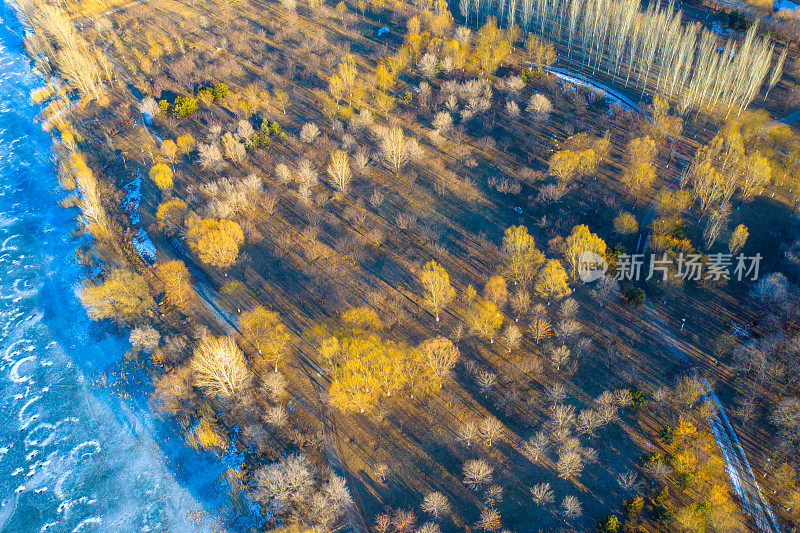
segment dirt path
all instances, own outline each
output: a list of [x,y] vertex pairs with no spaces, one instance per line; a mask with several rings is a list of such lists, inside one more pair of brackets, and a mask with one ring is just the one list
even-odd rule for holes
[[[320,397],[320,412],[323,425],[325,452],[331,468],[336,474],[346,480],[355,504],[347,507],[347,514],[350,530],[354,533],[366,533],[370,531],[358,497],[353,489],[354,485],[350,474],[343,462],[339,450],[339,442],[335,424],[327,403],[321,398],[321,390],[317,390]],[[204,280],[208,280],[206,274],[198,267],[187,253],[181,243],[175,238],[171,238],[170,242],[176,254],[181,257],[196,280],[195,290],[208,310],[222,328],[229,334],[238,332],[239,318],[220,306],[217,295]]]
[[[728,418],[722,405],[713,390],[704,378],[699,379],[695,375],[694,380],[706,393],[706,397],[716,406],[715,414],[708,421],[716,441],[722,452],[726,463],[726,467],[735,491],[748,515],[752,517],[759,531],[770,533],[779,533],[781,530],[768,505],[763,496],[743,448]],[[677,338],[666,324],[661,314],[649,300],[644,307],[644,320],[661,335],[667,347],[680,364],[692,363],[695,359],[687,352],[684,342]]]
[[352,488],[354,485],[352,477],[346,467],[343,463],[339,451],[339,441],[335,423],[330,411],[328,404],[322,397],[321,389],[317,389],[320,396],[320,408],[323,425],[324,445],[331,469],[335,473],[347,481],[348,486],[350,486],[354,504],[347,507],[347,513],[350,530],[355,533],[369,533],[370,530],[358,496]]
[[[715,404],[715,413],[708,421],[715,439],[725,459],[726,467],[736,494],[748,515],[752,517],[759,531],[769,533],[780,533],[781,529],[762,494],[745,452],[733,428],[721,403],[705,378],[698,379],[695,375],[694,380],[705,392],[706,397]],[[685,342],[679,339],[667,325],[661,313],[648,299],[643,308],[643,321],[659,333],[669,351],[674,357],[679,366],[693,366],[697,361],[691,354]],[[649,228],[658,212],[660,204],[660,196],[656,196],[641,222],[643,228]],[[647,253],[647,241],[650,231],[646,229],[640,235],[636,251],[640,253]]]

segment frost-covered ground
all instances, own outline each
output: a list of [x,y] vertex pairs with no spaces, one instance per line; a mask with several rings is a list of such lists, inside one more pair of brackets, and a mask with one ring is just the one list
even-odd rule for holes
[[[238,458],[234,454],[225,462],[185,447],[174,425],[153,419],[145,407],[145,382],[120,363],[127,342],[90,323],[74,295],[82,272],[74,262],[75,243],[69,240],[76,213],[58,207],[59,193],[51,159],[50,138],[34,120],[38,110],[29,102],[29,91],[42,81],[31,72],[20,47],[20,27],[10,6],[0,1],[0,421],[0,532],[132,531],[207,531],[239,527],[230,521],[227,488],[218,481],[221,472]],[[125,399],[95,384],[104,373],[119,377],[121,372],[131,372]]]

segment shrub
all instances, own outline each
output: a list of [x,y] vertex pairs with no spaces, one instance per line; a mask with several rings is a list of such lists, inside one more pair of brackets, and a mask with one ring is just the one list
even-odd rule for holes
[[666,445],[671,445],[673,441],[674,437],[674,427],[667,425],[662,428],[659,432],[658,436],[661,441]]
[[614,533],[618,532],[621,526],[619,519],[614,515],[612,515],[602,520],[601,520],[598,526],[598,531],[606,533]]
[[644,500],[642,496],[637,495],[630,498],[630,499],[625,502],[625,513],[628,518],[633,518],[639,515],[643,509],[644,504]]
[[212,92],[214,97],[217,98],[224,98],[229,92],[228,86],[224,83],[221,82],[214,85]]
[[645,391],[637,387],[633,387],[630,391],[633,406],[637,409],[642,409],[646,408],[649,403],[650,399]]
[[175,101],[173,112],[173,117],[180,119],[184,118],[198,109],[197,101],[194,97],[188,96],[178,96]]
[[633,288],[627,291],[625,295],[626,300],[629,304],[634,306],[639,307],[645,303],[646,299],[646,295],[644,289],[638,288]]

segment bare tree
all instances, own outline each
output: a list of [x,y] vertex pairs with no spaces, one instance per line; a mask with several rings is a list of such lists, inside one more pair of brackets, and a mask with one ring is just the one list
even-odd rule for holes
[[480,486],[491,482],[493,472],[493,468],[488,465],[486,461],[478,459],[479,460],[468,460],[464,465],[464,483],[471,486],[476,490]]
[[525,314],[529,310],[531,300],[529,292],[523,289],[518,291],[512,295],[509,301],[511,307],[516,316],[515,322],[518,322],[519,318]]
[[550,323],[545,316],[541,315],[534,318],[529,326],[529,330],[533,339],[536,343],[538,345],[540,341],[549,337],[551,333],[551,327]]
[[194,378],[197,385],[211,395],[219,394],[229,398],[237,396],[249,387],[252,380],[252,375],[243,354],[231,337],[221,337],[205,336],[199,343],[190,362],[191,367],[195,374]]
[[453,121],[452,116],[449,112],[443,111],[436,114],[433,120],[432,124],[434,128],[437,132],[441,134],[445,134],[451,129],[453,125]]
[[481,393],[487,393],[495,385],[497,380],[497,376],[495,373],[488,371],[481,371],[476,377],[476,381],[480,389]]
[[300,135],[300,139],[304,142],[311,144],[316,140],[320,133],[319,127],[312,123],[305,123],[301,129]]
[[416,533],[441,533],[440,525],[434,522],[429,521],[420,526],[416,531]]
[[547,119],[553,108],[552,103],[542,93],[536,93],[531,96],[526,110],[534,121],[543,121]]
[[770,422],[777,426],[781,426],[794,429],[800,427],[800,398],[794,397],[787,397],[780,400],[775,406],[769,416]]
[[557,337],[563,342],[568,342],[582,331],[583,327],[578,321],[570,318],[566,318],[559,323],[556,332]]
[[553,404],[558,404],[566,398],[567,394],[566,388],[564,384],[560,382],[555,382],[546,387],[546,395],[549,401]]
[[288,422],[288,414],[285,407],[283,405],[279,405],[268,408],[265,417],[265,422],[271,426],[278,428],[286,426]]
[[266,465],[258,470],[255,475],[256,484],[255,495],[258,500],[265,503],[274,505],[282,512],[287,512],[296,504],[301,504],[309,498],[314,484],[315,469],[305,456],[293,454],[278,462]]
[[432,78],[436,75],[438,66],[438,62],[436,56],[429,53],[425,53],[420,59],[417,64],[417,68],[422,75],[427,78]]
[[407,145],[402,128],[398,126],[386,131],[381,141],[381,151],[384,159],[388,167],[397,175],[402,168],[408,161],[410,157],[407,149]]
[[619,389],[614,392],[614,401],[616,405],[623,409],[628,406],[632,404],[632,398],[631,393],[629,389]]
[[507,348],[509,353],[511,353],[512,349],[519,347],[522,339],[522,335],[520,331],[519,327],[514,324],[508,324],[505,329],[501,336],[501,341]]
[[533,501],[538,506],[548,504],[554,502],[554,495],[550,483],[545,482],[534,485],[531,489],[530,488]]
[[500,529],[501,525],[499,512],[493,507],[486,507],[481,512],[479,521],[476,525],[476,527],[488,532],[489,531],[496,531]]
[[336,150],[331,155],[330,161],[327,167],[327,171],[333,181],[334,187],[342,194],[346,194],[352,178],[352,174],[349,165],[347,153],[340,150]]
[[286,380],[283,374],[279,372],[269,372],[261,377],[262,384],[261,389],[270,400],[275,401],[279,400],[284,395],[286,388]]
[[566,517],[572,519],[577,518],[581,516],[583,512],[582,506],[580,502],[577,497],[571,495],[565,497],[562,501],[561,507]]
[[597,412],[600,419],[604,425],[608,424],[617,419],[618,407],[614,404],[608,403],[604,403],[599,405]]
[[423,500],[421,507],[423,511],[432,515],[437,519],[442,515],[450,513],[450,505],[448,500],[445,495],[440,492],[432,492],[427,494]]
[[550,359],[556,371],[559,371],[561,367],[568,361],[571,354],[570,349],[565,346],[560,346],[552,349],[550,353]]
[[572,405],[560,404],[555,404],[550,407],[550,413],[553,424],[557,429],[562,429],[572,424],[575,420],[575,410]]
[[566,479],[573,479],[581,474],[583,467],[583,459],[580,453],[570,451],[560,455],[556,463],[556,468],[561,478]]
[[549,444],[549,439],[546,433],[542,431],[537,431],[534,435],[527,440],[525,446],[527,452],[532,456],[534,460],[538,460]]
[[431,369],[440,380],[440,383],[448,376],[456,363],[460,355],[458,348],[449,339],[442,337],[437,337],[423,342],[419,347],[420,352],[424,355],[428,364]]
[[672,474],[672,470],[669,465],[662,460],[658,459],[649,463],[645,466],[645,470],[652,476],[658,480],[658,481],[663,482]]
[[461,442],[468,446],[470,446],[477,441],[478,435],[478,429],[477,425],[473,422],[464,422],[459,426],[457,434],[457,439]]
[[398,533],[412,533],[416,524],[417,519],[413,511],[409,510],[397,509],[392,519],[391,524],[395,527],[394,531]]
[[559,314],[565,319],[572,318],[577,314],[579,307],[578,303],[572,298],[567,298],[561,305],[559,310]]
[[642,482],[639,478],[638,474],[630,470],[617,474],[616,478],[617,482],[622,489],[626,491],[640,490],[642,486]]
[[479,427],[479,434],[482,440],[487,446],[491,447],[495,440],[502,438],[504,431],[504,426],[499,420],[493,417],[487,417],[482,420]]
[[606,275],[598,281],[593,293],[602,307],[604,305],[609,301],[620,294],[620,289],[619,284],[615,277],[610,275]]
[[590,436],[594,436],[594,431],[600,427],[602,421],[599,414],[595,411],[591,409],[587,409],[580,412],[578,415],[576,424],[579,431]]

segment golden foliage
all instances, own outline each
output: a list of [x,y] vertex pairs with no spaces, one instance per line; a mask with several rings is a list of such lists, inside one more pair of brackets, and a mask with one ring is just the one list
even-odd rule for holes
[[502,243],[502,247],[506,263],[506,274],[514,284],[526,285],[533,277],[536,270],[544,261],[544,255],[536,248],[534,238],[528,233],[528,229],[524,226],[511,226],[505,231]]
[[187,236],[188,244],[203,262],[223,269],[233,264],[237,259],[240,247],[245,239],[239,224],[233,221],[222,219],[203,219],[190,227]]
[[488,339],[492,344],[496,335],[503,322],[503,317],[495,303],[488,300],[478,300],[473,303],[468,312],[467,317],[467,323],[471,331]]
[[152,308],[154,304],[148,284],[142,276],[124,269],[116,269],[107,273],[104,280],[100,283],[96,284],[85,282],[79,296],[89,315],[92,319],[97,320],[110,318],[120,323],[130,323],[146,315]]
[[156,217],[157,217],[159,228],[168,235],[174,235],[184,227],[184,223],[189,210],[187,205],[184,201],[177,198],[170,198],[158,206]]
[[151,168],[149,172],[149,177],[161,191],[168,191],[172,189],[173,185],[173,173],[171,168],[167,165],[163,163],[158,163]]
[[176,139],[176,143],[181,152],[185,154],[192,152],[196,147],[196,142],[192,136],[187,133],[187,134],[180,136]]
[[567,283],[568,276],[560,261],[551,259],[546,262],[537,275],[534,287],[534,292],[540,297],[548,300],[555,299],[559,299],[571,293]]
[[229,447],[229,443],[220,425],[212,418],[204,415],[189,437],[189,444],[196,449],[227,451]]
[[488,280],[484,288],[484,297],[489,300],[495,303],[496,307],[501,308],[505,304],[508,298],[508,290],[506,280],[500,275],[493,275]]
[[581,224],[574,227],[571,234],[567,237],[564,243],[563,252],[566,259],[572,270],[573,280],[577,272],[578,266],[581,254],[586,251],[590,251],[595,253],[601,257],[605,257],[606,253],[606,243],[596,234],[592,233],[586,225]]
[[424,303],[435,315],[437,323],[438,322],[440,312],[452,301],[455,296],[455,290],[450,283],[449,275],[443,267],[435,261],[432,260],[424,265],[419,277],[421,283],[425,289]]
[[636,216],[626,211],[619,214],[613,221],[613,225],[616,232],[622,235],[627,235],[636,233],[640,230]]
[[183,311],[188,310],[196,295],[192,282],[192,278],[185,264],[180,260],[174,260],[163,263],[160,263],[155,266],[155,272],[163,285],[166,301],[170,304]]
[[375,310],[365,306],[345,311],[341,316],[341,321],[356,329],[371,330],[379,330],[383,328],[383,323]]
[[278,366],[288,353],[290,349],[291,334],[282,322],[278,313],[270,311],[259,305],[251,310],[243,313],[239,320],[239,328],[243,336],[256,350],[255,358],[256,362],[262,362],[277,371]]

